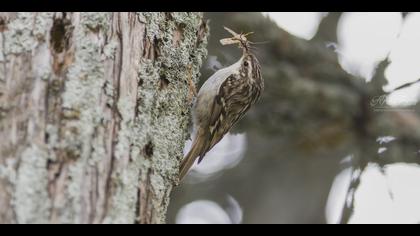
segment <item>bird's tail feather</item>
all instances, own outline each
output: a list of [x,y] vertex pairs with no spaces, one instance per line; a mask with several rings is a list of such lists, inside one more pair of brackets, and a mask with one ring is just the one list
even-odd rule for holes
[[185,177],[189,170],[192,166],[197,158],[205,153],[204,149],[205,149],[207,144],[205,136],[201,132],[197,132],[197,135],[194,141],[190,150],[183,160],[180,167],[179,175],[179,179],[180,181]]

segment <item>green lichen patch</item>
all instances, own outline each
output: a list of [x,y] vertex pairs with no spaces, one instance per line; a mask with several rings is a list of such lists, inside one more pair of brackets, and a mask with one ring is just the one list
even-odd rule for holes
[[[75,26],[73,31],[72,44],[75,49],[74,61],[68,69],[62,99],[63,112],[62,116],[65,122],[60,132],[61,136],[61,143],[57,144],[67,153],[67,157],[73,159],[74,163],[69,165],[69,174],[71,181],[67,190],[68,192],[69,204],[66,208],[66,214],[63,215],[62,221],[68,221],[76,223],[82,221],[80,217],[83,210],[82,205],[82,189],[86,168],[90,165],[96,165],[104,156],[104,142],[96,132],[98,128],[103,125],[104,115],[100,106],[98,106],[105,82],[104,73],[105,59],[103,52],[105,32],[109,27],[111,13],[80,13],[80,24]],[[96,35],[93,38],[92,33]]]
[[[85,142],[92,134],[94,127],[101,124],[102,118],[102,113],[97,104],[101,95],[103,86],[105,82],[104,77],[104,59],[101,52],[103,45],[97,39],[90,37],[88,33],[91,27],[96,27],[105,28],[110,27],[105,23],[108,18],[106,14],[81,13],[81,25],[75,28],[74,33],[74,44],[76,48],[74,62],[68,69],[67,78],[65,85],[65,91],[62,97],[63,101],[62,107],[80,114],[77,120],[69,122],[67,129],[75,128],[78,132],[66,132],[69,135],[68,140],[75,140],[68,146],[73,146],[77,149],[81,146],[91,144]],[[78,137],[71,138],[75,135]]]
[[138,197],[138,183],[139,169],[137,165],[129,165],[125,171],[117,175],[119,182],[116,183],[118,187],[116,191],[115,195],[113,199],[113,207],[104,221],[104,223],[117,223],[115,224],[124,223],[134,223],[136,217],[135,213],[136,205]]
[[[187,85],[189,80],[196,81],[199,75],[199,68],[203,60],[206,56],[206,38],[203,39],[201,44],[197,45],[197,31],[200,27],[202,23],[201,15],[189,13],[170,13],[173,21],[162,23],[157,27],[152,27],[152,30],[148,30],[149,35],[169,40],[162,40],[160,47],[161,56],[152,63],[144,63],[144,65],[139,73],[139,77],[143,80],[161,81],[162,76],[166,80],[167,88],[159,92],[152,93],[155,88],[153,82],[149,83],[152,90],[148,90],[147,83],[142,90],[139,91],[139,96],[144,103],[138,105],[144,108],[149,99],[153,99],[154,105],[152,112],[152,116],[156,121],[151,123],[162,125],[166,125],[157,120],[162,117],[171,117],[174,123],[178,117],[181,121],[179,126],[175,126],[176,128],[185,127],[185,116],[189,114],[190,107],[186,103],[187,98],[190,91]],[[174,47],[172,38],[179,24],[183,24],[183,39],[178,47]],[[155,18],[149,14],[145,17],[151,22],[159,22],[160,19],[164,18],[164,14],[155,15]],[[164,32],[157,32],[153,30],[157,28]],[[169,127],[175,127],[172,125],[168,124]]]
[[[137,104],[140,118],[136,123],[139,127],[151,127],[149,133],[136,135],[136,141],[142,144],[153,145],[153,154],[149,162],[147,153],[143,152],[141,158],[146,164],[142,168],[150,168],[154,171],[150,178],[151,186],[154,197],[152,204],[161,212],[156,212],[156,222],[165,222],[166,205],[168,197],[171,187],[177,180],[179,160],[182,158],[184,142],[188,134],[187,130],[189,119],[190,104],[188,103],[189,85],[190,80],[196,82],[199,75],[199,69],[203,60],[207,54],[206,48],[207,38],[198,39],[198,31],[203,23],[201,14],[194,13],[151,14],[139,14],[141,19],[148,23],[147,36],[151,39],[155,38],[159,39],[159,48],[160,56],[151,61],[144,61],[139,72],[139,80],[144,81],[137,94],[141,103]],[[146,176],[141,177],[144,181]],[[164,89],[161,88],[164,82]]]
[[16,183],[16,175],[17,177],[16,168],[16,160],[12,158],[7,158],[2,165],[1,163],[0,166],[0,179],[4,179],[8,181],[12,185]]
[[48,157],[47,151],[34,144],[32,146],[25,149],[22,154],[16,179],[16,191],[15,189],[13,204],[17,218],[17,223],[48,223],[50,202],[47,189],[48,185],[48,174],[46,168]]
[[49,28],[48,25],[52,23],[52,14],[48,13],[39,13],[37,14],[21,12],[7,25],[7,29],[4,33],[5,40],[4,49],[5,54],[17,54],[25,52],[32,51],[36,47],[38,43],[38,39],[42,39],[45,38],[46,31],[44,30]]
[[33,73],[35,78],[40,79],[46,81],[48,81],[52,73],[51,66],[51,60],[52,60],[50,52],[48,49],[48,47],[47,43],[43,43],[36,46],[38,47],[34,49],[34,56],[32,62],[32,67]]
[[105,32],[109,29],[110,25],[111,14],[106,12],[86,12],[82,14],[82,23],[86,28],[87,29],[92,31],[97,32],[100,30],[103,32]]
[[103,54],[105,58],[103,59],[114,59],[118,44],[117,41],[112,41],[105,45],[105,46],[103,50]]
[[137,102],[122,97],[118,100],[118,110],[122,117],[115,154],[117,159],[123,159],[128,149],[131,162],[126,168],[115,173],[114,180],[117,190],[117,194],[114,199],[108,222],[134,222],[138,202],[138,181],[148,186],[147,192],[139,191],[142,196],[147,195],[153,212],[152,223],[164,223],[170,190],[177,179],[178,167],[187,133],[188,118],[190,107],[188,100],[189,90],[189,81],[197,81],[202,60],[206,55],[206,39],[198,40],[198,31],[202,23],[202,15],[197,13],[149,13],[137,13],[138,18],[145,26],[144,50],[150,50],[141,60],[137,79],[138,83]]

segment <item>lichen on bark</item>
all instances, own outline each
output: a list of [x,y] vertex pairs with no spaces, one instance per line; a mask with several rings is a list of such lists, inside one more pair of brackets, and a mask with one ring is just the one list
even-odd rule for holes
[[[126,213],[130,218],[134,214],[133,209],[140,208],[140,215],[150,215],[153,210],[153,218],[138,218],[138,222],[159,223],[164,223],[170,190],[177,181],[177,173],[179,161],[182,157],[182,150],[187,134],[188,118],[190,105],[188,99],[188,80],[196,81],[199,76],[199,69],[203,59],[206,55],[206,38],[200,39],[197,33],[203,23],[201,14],[193,14],[180,19],[184,25],[182,39],[173,39],[177,34],[179,21],[170,19],[179,19],[176,17],[172,18],[166,13],[138,13],[139,20],[149,26],[146,30],[146,36],[143,40],[145,49],[141,63],[137,73],[138,88],[136,104],[131,101],[120,100],[118,106],[123,122],[117,147],[117,158],[119,149],[126,149],[131,145],[132,149],[130,154],[134,159],[135,168],[127,168],[117,183],[119,190],[112,210],[118,217]],[[146,186],[139,191],[140,196],[152,202],[140,202],[141,206],[130,207],[138,200],[133,193],[135,186],[131,186],[137,179]],[[145,204],[152,204],[152,207],[143,205]],[[182,41],[178,44],[176,40]]]
[[[206,54],[206,48],[208,30],[201,13],[19,13],[9,18],[0,35],[0,72],[5,83],[0,84],[0,107],[0,137],[6,140],[0,147],[0,190],[6,190],[2,195],[0,217],[1,222],[42,223],[164,223],[171,187],[177,183],[177,172],[185,140],[188,136],[189,111],[191,106],[189,83],[197,81],[200,66]],[[28,97],[30,102],[21,103]]]
[[[1,206],[4,210],[15,213],[0,214],[9,219],[0,219],[5,222],[26,223],[43,223],[48,222],[49,197],[47,191],[47,171],[45,167],[49,157],[44,145],[40,143],[26,141],[25,138],[32,139],[39,135],[38,131],[43,125],[38,123],[40,115],[39,105],[35,98],[43,91],[43,84],[39,80],[38,68],[32,68],[27,58],[31,56],[37,59],[40,49],[44,44],[43,40],[46,36],[47,30],[52,21],[50,13],[18,13],[7,21],[8,26],[4,25],[1,34],[1,48],[0,72],[1,76],[0,87],[4,86],[4,90],[0,89],[0,111],[3,115],[0,120],[0,134],[2,142],[0,146],[0,166],[0,176],[4,178],[0,183],[5,185],[1,189],[5,191],[4,196],[9,202],[9,206]],[[28,100],[32,107],[20,107],[22,95],[26,94]],[[17,130],[24,127],[28,128],[25,130]],[[3,25],[7,22],[3,19]]]
[[46,151],[34,144],[31,146],[24,150],[20,162],[20,166],[17,174],[15,196],[13,204],[16,210],[17,222],[20,223],[48,223],[50,203],[47,191],[48,179],[47,177],[48,173],[45,167],[48,159],[48,155]]

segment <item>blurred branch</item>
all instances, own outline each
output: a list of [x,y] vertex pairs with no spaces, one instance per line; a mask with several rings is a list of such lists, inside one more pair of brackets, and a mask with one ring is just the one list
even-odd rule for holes
[[[344,71],[340,65],[334,51],[326,49],[323,43],[315,40],[309,41],[298,38],[278,27],[276,23],[258,13],[235,13],[224,16],[219,13],[211,13],[207,15],[212,19],[212,32],[218,35],[223,35],[217,25],[233,26],[234,30],[246,32],[251,31],[255,32],[252,41],[270,41],[271,43],[258,46],[257,54],[263,66],[263,75],[267,85],[261,102],[251,110],[250,114],[241,123],[242,127],[247,127],[265,135],[282,134],[299,149],[305,152],[315,152],[345,148],[350,154],[355,148],[359,148],[360,140],[374,140],[385,132],[388,135],[393,135],[397,138],[410,140],[410,145],[420,146],[420,124],[418,115],[401,112],[376,112],[371,106],[371,100],[379,94],[383,93],[382,88],[386,83],[383,73],[388,64],[386,59],[379,64],[371,84]],[[337,23],[341,13],[332,13],[323,20],[320,27],[321,31]],[[220,58],[227,54],[234,55],[238,50],[224,47]],[[220,47],[216,42],[210,42],[210,52],[217,52]],[[319,32],[320,37],[335,39]]]
[[323,18],[320,23],[316,34],[313,38],[312,41],[330,42],[337,43],[337,28],[340,17],[341,19],[342,12],[329,12],[328,15]]
[[[354,206],[356,189],[359,187],[360,183],[361,172],[363,172],[364,168],[358,168],[357,166],[357,169],[352,169],[352,172],[350,185],[347,191],[345,200],[342,212],[340,222],[338,223],[343,224],[348,224],[354,211]],[[357,177],[354,173],[358,173]]]
[[341,215],[340,224],[348,224],[354,212],[355,204],[355,196],[357,189],[360,185],[361,181],[361,177],[363,173],[366,169],[368,165],[368,163],[373,161],[373,157],[377,156],[378,145],[375,141],[371,140],[367,142],[360,142],[360,148],[353,156],[351,162],[352,164],[350,185],[347,191],[345,200]]
[[371,90],[370,93],[374,96],[383,95],[384,93],[383,87],[388,84],[388,82],[385,76],[385,71],[388,66],[390,63],[388,57],[387,57],[381,61],[377,66],[374,74],[371,80],[368,84],[369,84]]
[[390,94],[402,89],[409,87],[415,84],[420,82],[420,79],[417,80],[409,83],[407,83],[396,88],[391,91],[390,91],[385,94]]
[[[383,73],[387,65],[386,60],[379,64],[371,84],[344,71],[339,63],[335,52],[326,47],[323,40],[305,40],[295,37],[278,27],[276,23],[260,14],[261,13],[205,13],[210,20],[211,35],[208,48],[209,55],[224,67],[235,62],[242,53],[237,48],[220,46],[219,39],[228,36],[223,29],[224,25],[238,32],[255,32],[249,39],[253,41],[267,41],[271,43],[256,45],[256,53],[261,64],[266,86],[262,100],[252,108],[234,130],[247,130],[247,143],[246,162],[239,168],[224,172],[224,177],[215,179],[213,183],[226,191],[233,191],[248,212],[243,222],[292,222],[297,220],[312,223],[322,223],[326,220],[324,216],[325,206],[334,179],[343,166],[340,161],[351,155],[361,160],[352,163],[355,168],[363,169],[363,163],[374,162],[382,167],[391,163],[401,162],[416,163],[420,162],[420,120],[415,112],[396,111],[376,112],[371,105],[372,98],[383,93],[382,88],[386,81]],[[378,154],[379,145],[375,140],[380,136],[393,136],[397,139],[386,145],[387,151]],[[217,197],[217,193],[194,185],[187,189],[201,197],[211,195]],[[206,65],[202,71],[202,82],[215,72]],[[346,211],[341,222],[348,222],[352,212],[351,203]],[[248,186],[255,186],[255,194],[250,195]],[[334,41],[336,26],[333,34],[324,38]],[[349,190],[357,188],[357,178]],[[325,22],[320,25],[319,29],[327,28]],[[248,175],[252,171],[258,171],[258,175]],[[248,184],[244,188],[239,182]],[[415,109],[420,111],[420,103]],[[267,199],[275,199],[271,204]]]

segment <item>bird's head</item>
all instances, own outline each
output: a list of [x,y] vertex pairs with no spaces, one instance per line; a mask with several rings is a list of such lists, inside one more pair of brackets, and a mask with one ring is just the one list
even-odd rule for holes
[[251,34],[253,34],[253,32],[251,32],[244,34],[243,33],[239,34],[238,34],[232,30],[226,27],[223,28],[233,35],[233,37],[221,39],[220,42],[223,45],[239,44],[237,45],[245,51],[243,52],[249,52],[250,46],[250,41],[245,37]]

